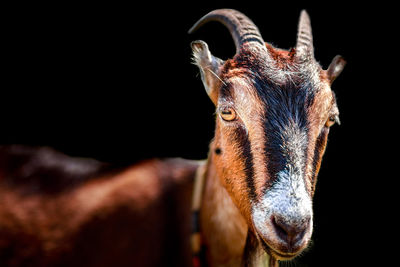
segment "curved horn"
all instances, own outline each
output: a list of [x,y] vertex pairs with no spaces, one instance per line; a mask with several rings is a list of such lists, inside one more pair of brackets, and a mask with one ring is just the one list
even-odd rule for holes
[[219,9],[211,12],[201,18],[189,31],[189,33],[192,33],[206,23],[210,21],[217,21],[221,23],[228,28],[232,36],[235,43],[236,49],[236,53],[238,53],[243,44],[249,42],[253,42],[259,44],[266,49],[265,44],[258,29],[252,21],[246,16],[240,12],[232,9]]
[[313,56],[314,54],[313,41],[311,25],[309,16],[305,10],[302,10],[301,13],[299,21],[297,38],[296,49],[296,55],[300,57],[307,56]]

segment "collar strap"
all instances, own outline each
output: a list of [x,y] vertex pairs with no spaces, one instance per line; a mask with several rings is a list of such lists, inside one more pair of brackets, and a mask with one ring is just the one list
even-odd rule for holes
[[202,248],[202,244],[200,226],[200,211],[202,199],[204,185],[206,164],[201,164],[198,168],[196,172],[196,176],[195,176],[193,193],[191,209],[192,211],[192,226],[191,243],[192,251],[193,267],[200,267],[202,260],[201,260],[203,253]]

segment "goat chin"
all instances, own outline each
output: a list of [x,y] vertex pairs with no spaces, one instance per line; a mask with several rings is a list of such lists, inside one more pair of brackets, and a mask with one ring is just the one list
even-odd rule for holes
[[[310,238],[311,234],[305,233],[303,238],[296,243],[296,245],[291,245],[286,242],[284,242],[278,238],[270,235],[266,237],[257,232],[257,238],[265,252],[269,255],[281,261],[285,261],[292,260],[306,250],[310,242]],[[312,230],[307,230],[310,231]]]

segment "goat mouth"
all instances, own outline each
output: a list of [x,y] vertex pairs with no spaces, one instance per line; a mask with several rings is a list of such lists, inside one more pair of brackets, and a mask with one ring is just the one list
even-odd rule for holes
[[289,253],[278,251],[272,248],[271,244],[270,246],[260,235],[259,239],[262,246],[265,251],[271,256],[279,260],[285,261],[290,260],[294,258],[299,254],[301,250],[297,252],[293,253]]

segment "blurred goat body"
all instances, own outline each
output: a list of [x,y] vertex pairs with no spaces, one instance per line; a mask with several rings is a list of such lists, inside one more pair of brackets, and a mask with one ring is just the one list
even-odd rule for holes
[[190,207],[194,175],[200,162],[179,159],[153,160],[144,161],[128,168],[114,170],[109,166],[94,160],[73,158],[64,155],[49,148],[31,148],[16,145],[0,147],[0,266],[133,266],[191,266],[190,235]]

